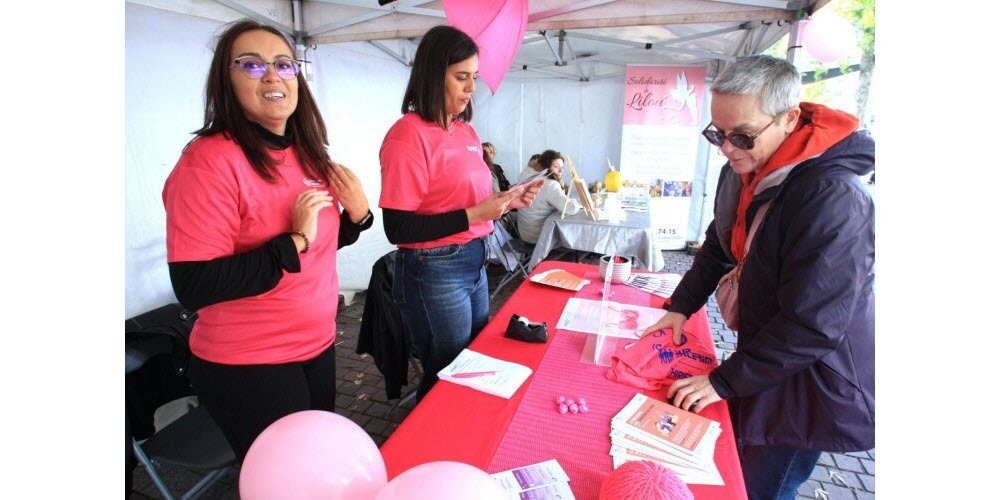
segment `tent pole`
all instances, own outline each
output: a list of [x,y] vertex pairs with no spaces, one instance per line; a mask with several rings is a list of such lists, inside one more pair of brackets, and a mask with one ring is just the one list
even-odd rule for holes
[[791,23],[791,28],[789,34],[788,48],[786,55],[786,60],[793,65],[795,65],[795,57],[797,53],[797,50],[802,48],[799,42],[799,34],[800,22],[797,20]]

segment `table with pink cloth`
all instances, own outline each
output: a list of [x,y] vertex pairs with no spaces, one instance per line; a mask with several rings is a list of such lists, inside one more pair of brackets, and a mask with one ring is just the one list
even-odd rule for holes
[[[381,449],[390,480],[407,469],[423,463],[446,460],[466,463],[494,473],[555,458],[570,477],[570,487],[578,500],[596,499],[602,481],[613,471],[609,421],[638,392],[664,401],[668,384],[656,391],[643,391],[605,378],[608,368],[579,360],[588,334],[554,329],[566,303],[572,296],[600,301],[602,282],[596,278],[597,266],[546,260],[533,270],[532,275],[552,269],[562,269],[595,281],[578,292],[569,291],[525,281],[469,347],[473,350],[532,368],[533,373],[509,400],[446,382],[438,383],[384,444]],[[701,415],[720,422],[723,431],[717,442],[714,458],[725,484],[721,486],[689,485],[696,498],[740,499],[747,498],[726,403],[720,400],[701,411]],[[512,313],[524,316],[535,322],[546,321],[551,337],[546,344],[530,344],[502,337]],[[703,355],[716,359],[707,317],[703,308],[689,319],[684,329]],[[612,285],[613,301],[661,308],[665,300],[625,285]],[[590,410],[586,413],[560,415],[555,400],[560,395],[573,399],[584,397]],[[632,341],[618,338],[616,352]]]

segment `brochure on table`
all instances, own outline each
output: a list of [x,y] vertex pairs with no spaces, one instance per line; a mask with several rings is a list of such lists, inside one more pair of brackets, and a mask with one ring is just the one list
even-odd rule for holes
[[678,285],[682,278],[682,276],[678,274],[650,273],[632,273],[625,281],[626,285],[633,287],[664,298],[669,298]]
[[692,484],[722,485],[723,481],[714,461],[715,444],[721,433],[721,427],[718,422],[678,408],[668,403],[652,399],[642,394],[637,394],[611,421],[611,435],[612,446],[610,452],[616,468],[623,463],[632,460],[652,460],[663,464],[675,472],[686,482]]
[[510,499],[530,500],[557,499],[571,499],[575,498],[568,485],[570,478],[555,459],[494,474],[491,475],[504,489]]
[[590,283],[590,281],[561,269],[553,269],[548,271],[542,272],[531,276],[530,280],[533,282],[573,291],[580,291],[585,285]]

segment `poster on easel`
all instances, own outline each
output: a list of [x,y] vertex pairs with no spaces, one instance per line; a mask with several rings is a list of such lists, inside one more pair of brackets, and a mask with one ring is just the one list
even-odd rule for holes
[[627,66],[625,82],[621,161],[620,169],[624,178],[641,184],[649,190],[649,210],[657,245],[662,249],[673,250],[685,248],[689,215],[691,208],[691,193],[697,159],[698,142],[700,138],[699,118],[704,100],[706,68],[700,67]]

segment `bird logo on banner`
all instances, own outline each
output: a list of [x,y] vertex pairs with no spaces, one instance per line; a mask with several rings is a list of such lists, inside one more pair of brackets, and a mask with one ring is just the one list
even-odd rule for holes
[[677,87],[669,90],[670,97],[681,104],[679,111],[687,107],[693,121],[697,122],[698,118],[697,104],[694,92],[695,92],[694,86],[688,86],[686,75],[683,70],[677,77]]

